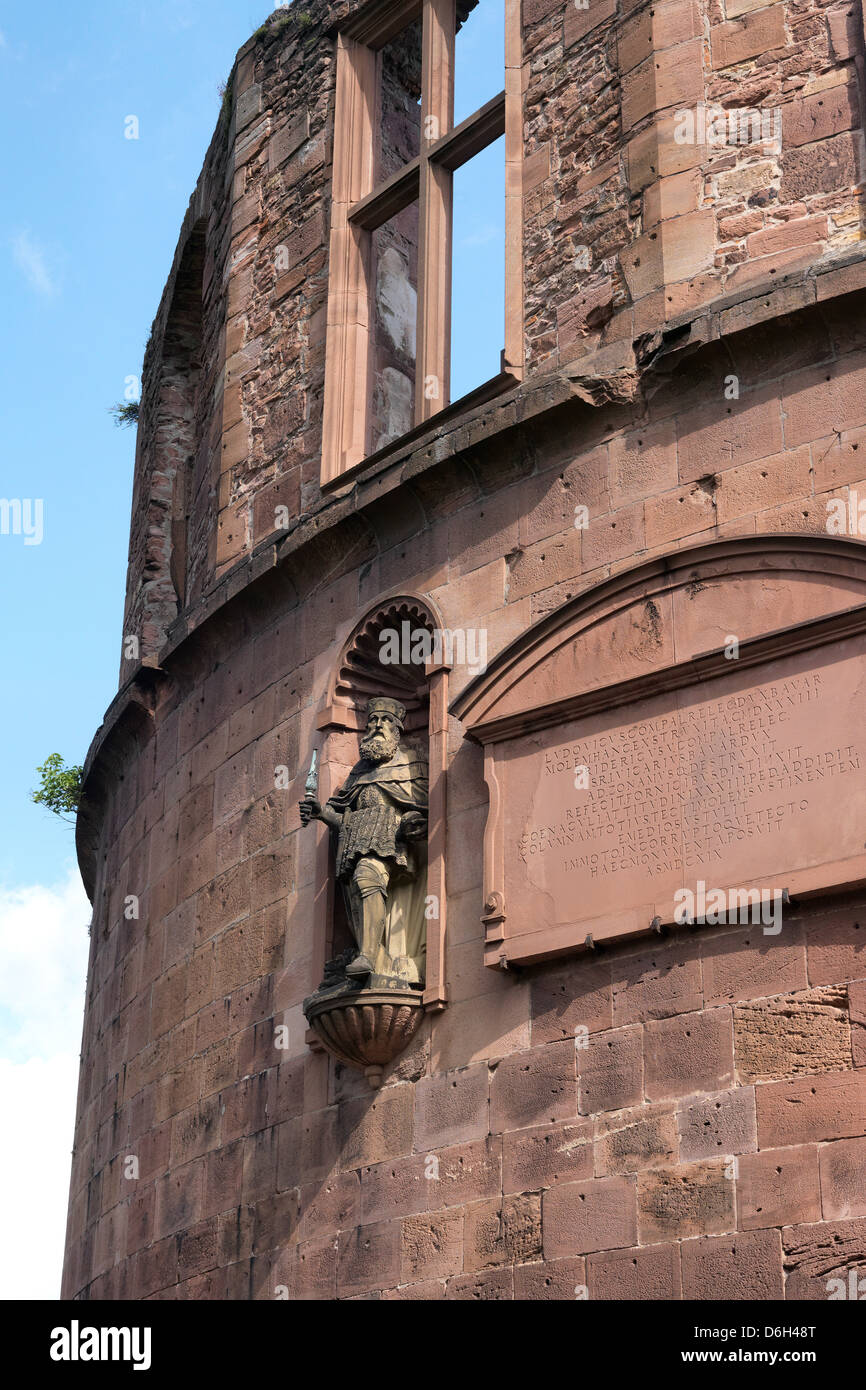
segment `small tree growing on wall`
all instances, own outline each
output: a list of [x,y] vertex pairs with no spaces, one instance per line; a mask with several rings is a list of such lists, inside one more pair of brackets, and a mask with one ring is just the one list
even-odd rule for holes
[[138,423],[140,401],[135,400],[117,403],[109,411],[118,427],[126,427]]
[[74,823],[81,796],[81,784],[83,768],[79,766],[65,766],[60,753],[53,753],[36,769],[41,778],[39,787],[30,794],[34,803],[44,806],[70,823]]

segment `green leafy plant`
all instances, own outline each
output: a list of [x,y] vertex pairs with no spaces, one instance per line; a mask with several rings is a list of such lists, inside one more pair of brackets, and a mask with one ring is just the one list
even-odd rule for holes
[[109,409],[109,413],[113,416],[115,424],[119,427],[127,427],[133,424],[137,425],[139,418],[140,402],[136,400],[125,402],[120,402]]
[[39,787],[30,794],[34,803],[44,806],[67,821],[77,813],[81,796],[82,766],[65,766],[62,756],[58,753],[53,753],[36,769],[41,778]]
[[221,103],[219,120],[228,126],[230,122],[233,97],[234,73],[234,69],[226,81],[219,84],[218,91]]
[[281,6],[274,10],[267,20],[256,29],[252,37],[258,41],[274,35],[278,36],[295,21],[300,28],[308,27],[314,23],[312,15],[307,12],[303,12],[296,18],[293,8],[289,6]]

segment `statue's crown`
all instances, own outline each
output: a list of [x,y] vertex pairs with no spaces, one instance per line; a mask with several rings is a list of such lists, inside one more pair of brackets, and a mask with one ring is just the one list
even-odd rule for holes
[[375,712],[387,714],[394,718],[402,726],[406,716],[406,707],[397,700],[387,697],[375,697],[368,700],[367,711],[368,717]]

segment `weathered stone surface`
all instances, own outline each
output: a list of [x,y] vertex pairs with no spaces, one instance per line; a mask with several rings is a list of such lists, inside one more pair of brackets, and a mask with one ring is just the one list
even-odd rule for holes
[[503,1188],[506,1193],[521,1191],[535,1191],[558,1183],[591,1177],[593,1173],[592,1126],[588,1123],[516,1131],[503,1137]]
[[866,1132],[866,1074],[862,1071],[849,1071],[781,1080],[756,1087],[759,1148],[858,1136]]
[[824,1220],[845,1220],[849,1218],[866,1216],[866,1138],[858,1137],[838,1141],[821,1147],[819,1151],[822,1209]]
[[486,1270],[476,1274],[467,1274],[453,1277],[447,1283],[445,1296],[447,1300],[473,1301],[509,1301],[513,1299],[514,1291],[513,1273],[510,1267],[506,1269]]
[[785,1228],[782,1233],[784,1256],[786,1298],[798,1300],[836,1300],[854,1298],[861,1300],[866,1289],[866,1220],[847,1221],[797,1225]]
[[581,1258],[554,1260],[514,1266],[514,1299],[522,1301],[572,1301],[586,1296],[586,1262]]
[[490,1089],[490,1126],[493,1133],[569,1118],[577,1114],[577,1086],[575,1072],[575,1047],[572,1041],[563,1041],[525,1052],[515,1053],[498,1063],[492,1077]]
[[697,1102],[680,1104],[677,1117],[680,1140],[680,1158],[686,1162],[713,1157],[720,1154],[738,1154],[754,1151],[757,1147],[755,1096],[753,1087],[741,1086],[731,1091],[719,1093]]
[[815,193],[827,193],[847,188],[857,182],[856,145],[850,132],[844,132],[815,145],[807,145],[789,150],[782,158],[783,175],[780,193],[785,200],[793,201]]
[[610,1177],[582,1183],[569,1183],[552,1187],[544,1193],[542,1201],[544,1253],[546,1259],[634,1245],[636,1238],[635,1179]]
[[667,1169],[651,1169],[638,1174],[638,1221],[641,1244],[648,1244],[735,1229],[733,1169],[726,1162],[708,1162]]
[[648,1024],[646,1031],[645,1076],[646,1096],[653,1101],[702,1091],[723,1089],[731,1080],[733,1071],[731,1021],[728,1009],[713,1009]]
[[464,1268],[469,1272],[505,1264],[525,1263],[541,1255],[541,1198],[537,1195],[525,1195],[468,1206],[465,1217]]
[[613,990],[614,1020],[617,1025],[638,1021],[670,1017],[699,1008],[703,1001],[701,988],[700,943],[696,940],[672,940],[626,955],[615,962],[613,968]]
[[647,1167],[665,1166],[676,1158],[678,1140],[676,1118],[673,1105],[645,1105],[622,1112],[614,1116],[601,1116],[596,1119],[595,1163],[597,1177],[635,1171]]
[[463,1265],[463,1211],[439,1213],[433,1216],[418,1216],[407,1218],[402,1225],[402,1252],[401,1279],[403,1283],[412,1284],[427,1280],[440,1279],[461,1272]]
[[820,1220],[821,1198],[818,1174],[818,1151],[816,1145],[796,1145],[788,1148],[770,1149],[743,1155],[737,1162],[737,1192],[739,1223],[744,1230],[787,1225]]
[[783,1278],[781,1241],[779,1231],[757,1231],[712,1239],[702,1238],[683,1242],[681,1248],[683,1297],[687,1299],[715,1299],[723,1301],[752,1300],[779,1300],[785,1296]]
[[401,1262],[400,1227],[398,1220],[356,1228],[340,1237],[337,1266],[337,1297],[348,1297],[399,1282]]
[[579,1097],[579,1109],[582,1114],[595,1114],[606,1111],[616,1111],[640,1102],[643,1097],[643,1040],[641,1028],[634,1026],[599,1034],[589,1039],[586,1047],[577,1050]]
[[844,987],[831,986],[796,994],[738,1004],[734,1010],[735,1063],[741,1081],[767,1080],[790,1075],[836,1071],[851,1066],[851,1038],[847,1012],[847,996]]
[[[866,599],[858,537],[827,532],[827,502],[866,494],[866,360],[855,57],[863,38],[839,0],[815,10],[750,1],[578,7],[535,0],[523,7],[522,172],[509,168],[509,192],[522,194],[524,376],[497,397],[431,421],[324,491],[320,483],[326,356],[334,341],[328,306],[335,64],[332,31],[356,0],[305,0],[303,23],[279,10],[240,52],[228,111],[207,153],[146,353],[123,630],[141,643],[91,751],[76,837],[95,917],[70,1194],[64,1297],[249,1299],[406,1300],[837,1298],[831,1280],[866,1279],[863,1207],[866,931],[863,893],[826,883],[794,902],[778,937],[722,925],[650,934],[650,890],[640,893],[622,937],[592,951],[584,937],[522,971],[485,966],[484,843],[490,788],[461,718],[439,709],[447,755],[445,1008],[431,1011],[377,1093],[308,1044],[302,1006],[344,924],[323,905],[324,841],[300,835],[296,809],[313,745],[337,787],[357,755],[353,731],[330,724],[344,692],[333,688],[347,636],[384,593],[430,599],[449,628],[485,633],[490,662],[535,622],[599,596],[615,610],[636,565],[664,578],[654,615],[645,595],[610,642],[600,626],[563,649],[569,697],[605,669],[670,703],[665,668],[723,647],[729,633],[757,638]],[[678,103],[783,112],[783,136],[713,147],[675,137]],[[540,890],[514,910],[514,864],[505,862],[505,914],[529,931],[553,920]],[[837,792],[818,829],[838,841],[856,830],[858,783]],[[748,553],[761,576],[757,600],[741,580],[720,603],[719,557]],[[818,782],[753,794],[768,809],[819,795]],[[582,869],[570,875],[566,905],[578,917],[594,888]],[[623,899],[621,871],[598,894],[606,928]],[[772,841],[752,827],[750,879],[763,876]],[[664,604],[679,604],[678,641],[659,656]],[[713,833],[705,874],[743,861]],[[774,570],[777,536],[798,544],[794,571]],[[395,379],[375,418],[402,424]],[[472,676],[459,661],[448,674],[451,709]],[[761,669],[760,685],[781,687],[786,656]],[[680,555],[692,578],[675,598],[669,586]],[[623,708],[597,691],[608,734]],[[127,1154],[141,1160],[134,1196],[122,1172]],[[811,717],[816,740],[832,742],[833,719]],[[648,815],[639,843],[657,835],[665,815]],[[140,918],[124,918],[126,895],[139,897]],[[558,693],[537,680],[532,706]],[[391,257],[388,295],[402,282]]]
[[755,14],[750,14],[727,23],[714,25],[711,32],[712,61],[715,68],[719,69],[743,62],[769,50],[784,46],[785,42],[784,12],[779,6],[771,5]]
[[590,1255],[587,1261],[589,1296],[593,1299],[652,1301],[665,1300],[676,1300],[682,1297],[682,1286],[680,1268],[680,1245],[674,1244],[651,1245]]

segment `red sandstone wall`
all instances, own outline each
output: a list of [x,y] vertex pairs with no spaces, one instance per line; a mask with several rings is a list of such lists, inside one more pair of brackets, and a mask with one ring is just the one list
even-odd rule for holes
[[[312,0],[301,23],[294,11],[274,16],[241,50],[230,78],[222,112],[180,238],[178,250],[145,356],[124,633],[139,636],[142,658],[154,661],[180,608],[169,574],[172,545],[170,521],[176,474],[185,461],[185,449],[167,449],[159,433],[160,399],[171,386],[165,341],[176,283],[183,280],[183,255],[195,225],[203,226],[205,250],[201,359],[207,372],[195,404],[192,437],[196,454],[187,489],[186,604],[193,603],[213,587],[218,571],[275,529],[275,507],[284,505],[295,520],[313,483],[318,491],[326,284],[327,206],[333,114],[332,47],[322,33],[336,13],[352,8]],[[121,682],[133,673],[134,660],[121,663]]]
[[[581,363],[398,452],[375,478],[328,502],[318,490],[331,61],[315,6],[312,26],[251,40],[234,73],[230,165],[218,130],[186,230],[207,214],[200,426],[187,541],[188,613],[179,620],[166,581],[174,473],[155,442],[160,398],[146,374],[126,623],[141,623],[146,655],[161,651],[165,674],[137,684],[137,723],[97,748],[78,834],[96,894],[63,1292],[80,1297],[321,1297],[573,1298],[578,1286],[594,1297],[826,1297],[826,1280],[866,1257],[866,1212],[859,1175],[866,1153],[864,902],[828,900],[797,909],[778,938],[754,939],[746,928],[704,929],[511,975],[482,967],[480,849],[487,804],[478,751],[451,720],[447,848],[449,1001],[373,1095],[362,1077],[307,1049],[301,1001],[318,983],[311,932],[315,831],[300,832],[296,813],[319,709],[346,634],[381,593],[415,591],[437,602],[448,625],[486,628],[489,657],[572,594],[641,559],[723,535],[824,530],[828,498],[866,497],[866,342],[863,263],[814,266],[816,255],[856,234],[857,200],[828,188],[821,144],[851,151],[849,81],[805,89],[846,69],[847,7],[787,4],[742,16],[737,36],[784,13],[785,47],[762,43],[737,69],[714,59],[735,33],[716,7],[700,14],[701,80],[711,101],[741,79],[786,96],[795,131],[820,132],[756,187],[734,161],[699,180],[671,172],[672,221],[696,215],[708,230],[706,270],[677,282],[676,309],[697,306],[666,372],[657,283],[635,288],[621,258],[648,227],[646,163],[636,184],[623,182],[621,116],[633,70],[611,56],[613,9],[602,35],[577,33],[583,12],[527,5],[527,336],[531,367]],[[570,239],[592,246],[622,317],[577,312],[564,251]],[[278,502],[305,513],[279,553],[264,547]],[[782,286],[745,283],[759,257],[781,255]],[[752,198],[794,175],[816,180],[767,203]],[[737,277],[743,294],[708,314],[703,301]],[[170,281],[148,361],[157,361],[174,290]],[[787,235],[808,234],[806,263],[787,259]],[[590,507],[589,529],[574,529],[575,503]],[[642,24],[646,7],[629,6],[615,19]],[[699,190],[699,209],[676,203],[682,188]],[[290,789],[275,790],[274,769],[289,766]],[[830,124],[813,96],[833,92]],[[276,246],[288,247],[289,269],[276,273]],[[139,898],[139,918],[124,917],[127,896]],[[573,1032],[588,1027],[589,1047],[575,1049]]]
[[[479,754],[452,725],[448,839],[448,1004],[374,1097],[361,1077],[306,1049],[300,1001],[316,986],[309,929],[314,835],[300,832],[296,812],[316,716],[341,641],[372,596],[394,584],[431,595],[450,625],[486,625],[491,653],[573,592],[637,558],[715,534],[823,527],[823,495],[866,486],[855,445],[866,427],[866,350],[851,302],[804,326],[733,339],[734,365],[752,385],[732,418],[718,386],[731,361],[707,349],[690,376],[657,393],[647,408],[564,406],[523,451],[513,432],[474,450],[472,472],[455,459],[448,494],[419,476],[393,536],[369,529],[336,578],[258,588],[180,653],[157,701],[152,736],[126,760],[109,802],[95,910],[65,1291],[93,1296],[273,1297],[276,1284],[318,1298],[385,1290],[390,1296],[569,1297],[580,1283],[596,1298],[617,1289],[648,1297],[687,1296],[780,1295],[825,1297],[823,1281],[866,1237],[857,1173],[864,1145],[864,903],[819,904],[787,921],[781,938],[753,942],[747,929],[712,931],[504,977],[481,966],[480,845],[486,809]],[[591,498],[594,521],[583,534],[571,525],[575,498]],[[295,778],[289,791],[274,790],[274,767],[285,762]],[[576,1051],[570,1032],[582,1022],[592,1031],[589,1049]],[[123,920],[128,893],[141,895],[140,921]],[[125,1156],[139,1157],[139,1179],[123,1178]],[[288,1026],[288,1049],[274,1049],[274,1026]],[[423,1177],[428,1154],[439,1158],[439,1180]],[[801,368],[818,344],[826,362]],[[761,380],[756,361],[775,365]]]
[[[562,0],[527,0],[524,9],[524,227],[526,355],[529,373],[559,369],[601,347],[645,342],[664,325],[724,295],[749,294],[855,247],[863,235],[859,175],[863,166],[864,40],[858,3],[780,0],[758,9],[743,0],[682,0],[663,7],[605,0],[580,10]],[[261,29],[238,54],[223,112],[186,220],[146,357],[124,634],[138,636],[141,657],[154,663],[179,610],[203,602],[225,575],[268,540],[274,545],[305,516],[326,506],[319,487],[331,153],[334,115],[332,21],[357,6],[317,0],[301,13],[292,6]],[[160,433],[160,415],[176,406],[166,332],[189,238],[196,225],[204,234],[202,375],[191,428],[177,440]],[[734,105],[781,120],[779,147],[677,143],[677,114]],[[177,498],[190,433],[196,457]],[[135,662],[121,663],[121,681],[132,674]],[[285,508],[289,526],[281,529],[276,508]]]
[[[555,366],[605,342],[633,338],[712,299],[840,251],[862,239],[862,199],[854,189],[862,175],[863,33],[860,4],[825,0],[767,3],[748,0],[671,0],[663,5],[594,0],[583,10],[561,0],[528,0],[524,7],[526,82],[525,251],[527,267],[526,328],[529,367]],[[703,144],[677,139],[678,114],[700,107],[763,112],[769,145],[751,139]]]

